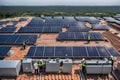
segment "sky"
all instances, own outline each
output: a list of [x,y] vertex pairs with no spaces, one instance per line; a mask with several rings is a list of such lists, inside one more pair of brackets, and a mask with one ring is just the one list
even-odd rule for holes
[[0,6],[11,5],[19,5],[17,6],[23,5],[28,6],[26,5],[30,6],[28,5],[38,6],[42,6],[57,5],[66,5],[81,6],[85,6],[83,5],[88,6],[96,6],[96,5],[100,6],[104,5],[103,6],[107,5],[105,6],[118,5],[120,6],[120,0],[0,0]]

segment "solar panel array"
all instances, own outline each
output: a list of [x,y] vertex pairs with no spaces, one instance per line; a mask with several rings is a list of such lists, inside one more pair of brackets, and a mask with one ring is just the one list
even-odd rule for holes
[[50,17],[49,18],[47,17],[43,18],[45,19],[39,18],[33,18],[31,21],[26,27],[36,27],[49,26],[57,26],[55,27],[63,26],[63,22],[62,24],[63,20],[59,19],[61,20],[57,19],[54,19]]
[[109,30],[110,27],[107,25],[94,24],[92,24],[92,29],[95,30]]
[[62,25],[63,27],[62,20],[61,19],[63,18],[58,19],[60,18],[57,19],[57,18],[54,19],[50,17],[45,17],[44,19],[40,18],[33,18],[30,23],[26,25],[26,26],[19,29],[18,32],[19,33],[57,33],[62,31]]
[[26,41],[27,44],[31,44],[31,45],[36,43],[37,37],[37,35],[13,35],[15,34],[11,35],[7,34],[9,35],[5,34],[7,35],[2,35],[1,33],[0,38],[0,44],[3,45],[17,45],[22,44],[22,42]]
[[120,14],[117,14],[113,17],[117,18],[120,18]]
[[105,20],[111,23],[115,23],[120,25],[120,21],[115,19],[111,17],[104,17]]
[[27,18],[20,18],[19,21],[27,21],[29,19]]
[[116,22],[116,20],[114,18],[110,17],[104,17],[105,20],[109,22]]
[[9,51],[11,47],[9,46],[0,46],[0,58],[2,58],[6,56]]
[[85,25],[86,24],[82,22],[78,22],[78,24],[77,22],[75,26],[69,26],[68,31],[71,32],[86,32],[90,31],[90,28]]
[[14,21],[12,26],[15,27],[17,27],[15,26],[19,23],[15,21],[15,23]]
[[62,31],[62,27],[66,27],[69,28],[68,31],[74,31],[72,32],[77,31],[84,31],[82,32],[87,31],[88,31],[91,29],[85,25],[86,24],[82,22],[81,24],[81,22],[77,22],[74,17],[68,17],[64,16],[66,17],[61,18],[63,17],[56,17],[50,18],[52,17],[37,18],[33,18],[30,23],[25,26],[24,28],[20,28],[18,31],[18,33],[57,33]]
[[94,17],[88,17],[86,16],[84,17],[79,16],[74,18],[76,18],[76,20],[84,22],[88,22],[92,24],[98,24],[99,23],[99,19],[98,19]]
[[33,28],[29,27],[21,27],[18,31],[18,33],[58,33],[62,31],[62,28],[58,27],[51,26],[53,27],[48,26],[44,26],[42,27],[31,27]]
[[4,21],[0,21],[0,26],[1,26],[8,23],[10,21],[8,20]]
[[74,17],[68,16],[70,17],[64,16],[63,22],[64,26],[70,27],[71,26],[77,26],[77,22]]
[[100,41],[105,40],[103,35],[101,33],[97,32],[62,32],[60,33],[59,34],[57,40],[62,41],[73,41],[77,40],[86,41],[87,39],[88,34],[90,34],[91,38],[91,41]]
[[16,29],[16,27],[4,27],[0,29],[0,33],[13,33]]
[[120,21],[120,18],[116,18],[116,19]]
[[116,53],[116,51],[113,47],[95,46],[91,46],[93,47],[89,46],[85,46],[87,47],[81,46],[73,46],[75,47],[69,46],[70,47],[66,46],[68,47],[64,46],[53,46],[55,47],[51,46],[53,47],[49,46],[34,46],[30,48],[26,56],[26,57],[35,58],[81,58],[86,57],[91,58],[96,57],[94,58],[101,57],[110,57],[111,55],[116,57],[120,56],[120,53],[119,55],[117,51]]
[[55,17],[53,18],[49,17],[46,17],[42,18],[33,18],[29,24],[26,26],[31,27],[35,27],[48,26],[57,26],[55,27],[59,26],[57,27],[70,26],[75,26],[77,22],[74,18],[75,17],[63,17],[65,18],[59,17]]

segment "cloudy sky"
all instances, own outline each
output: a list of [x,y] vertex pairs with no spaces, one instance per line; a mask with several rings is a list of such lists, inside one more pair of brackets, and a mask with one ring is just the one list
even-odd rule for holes
[[40,6],[55,5],[74,5],[76,6],[89,5],[87,6],[92,5],[90,6],[99,5],[109,5],[107,6],[112,5],[120,5],[120,0],[0,0],[0,5],[31,5]]

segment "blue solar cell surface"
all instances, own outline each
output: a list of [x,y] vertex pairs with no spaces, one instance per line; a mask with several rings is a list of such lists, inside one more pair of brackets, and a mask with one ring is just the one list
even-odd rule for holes
[[28,52],[27,55],[29,57],[35,56],[34,55],[36,48],[37,47],[31,47]]
[[72,46],[74,47],[70,46],[51,46],[53,47],[49,46],[39,46],[35,47],[31,47],[27,55],[25,56],[28,57],[35,58],[33,57],[42,58],[57,58],[55,57],[60,58],[58,57],[63,58],[67,57],[74,58],[83,58],[83,57],[87,58],[85,57],[89,58],[87,57],[91,58],[96,57],[94,58],[99,57],[110,57],[111,55],[116,57],[120,57],[120,55],[117,51],[116,53],[116,50],[111,47],[103,46],[85,46],[87,47],[81,46]]
[[95,18],[96,17],[92,17],[84,16],[86,17],[79,16],[74,18],[76,18],[76,20],[84,22],[88,22],[92,24],[98,24],[99,23],[99,19]]
[[9,46],[0,46],[0,58],[2,58],[7,55],[7,54],[11,47]]
[[104,56],[102,57],[107,56],[105,57],[109,56],[108,57],[111,55],[106,51],[105,47],[97,46],[97,50],[99,51],[100,56]]
[[87,57],[88,55],[86,49],[86,47],[73,47],[73,57]]
[[37,47],[36,52],[35,50],[35,55],[33,56],[42,57],[43,57],[44,54],[43,54],[45,50],[45,47]]
[[99,57],[99,53],[97,51],[96,47],[87,47],[87,50],[89,54],[89,56],[94,57]]
[[8,35],[0,35],[0,43],[5,43],[6,41],[9,37]]
[[56,47],[55,52],[57,52],[57,54],[55,54],[55,56],[60,57],[61,57],[64,56],[62,57],[66,56],[67,52],[66,54],[65,47]]
[[56,55],[54,56],[59,57],[72,57],[72,48],[70,47],[57,47],[55,48],[55,52],[58,52],[54,54]]
[[77,22],[73,25],[70,25],[68,29],[69,32],[86,32],[90,31],[90,28],[86,26],[84,22]]
[[92,24],[92,29],[95,30],[109,30],[110,27],[107,25],[94,24]]
[[8,20],[6,21],[0,21],[0,25],[3,25],[8,23],[10,21]]
[[82,40],[84,39],[84,36],[82,32],[80,34],[79,32],[75,34],[75,39]]
[[27,21],[29,19],[27,18],[20,18],[19,21]]
[[78,40],[82,40],[86,41],[88,37],[88,35],[89,33],[91,37],[91,41],[96,41],[96,40],[100,41],[104,40],[104,37],[101,33],[97,32],[62,32],[60,33],[59,34],[57,40],[62,41],[63,40],[64,41],[68,40],[66,41]]
[[48,57],[52,56],[53,58],[54,54],[54,47],[45,47],[45,49],[44,56]]
[[39,33],[43,31],[43,28],[41,27],[33,27],[35,28],[23,27],[25,28],[20,28],[18,32],[21,33],[25,32],[26,33]]
[[120,56],[118,52],[112,47],[105,47],[109,52],[111,55],[119,57],[117,56]]
[[[32,18],[31,22],[27,24],[24,28],[20,28],[18,31],[18,33],[57,33],[62,31],[62,27],[69,27],[68,30],[69,31],[74,31],[72,32],[76,31],[74,32],[79,31],[88,31],[91,29],[84,24],[86,23],[75,21],[77,20],[73,17],[67,17],[61,18],[57,17],[51,18],[52,17],[47,18],[49,17],[44,17],[44,19],[42,18]],[[38,27],[36,28],[41,30],[36,30],[35,27]]]
[[37,39],[37,35],[18,35],[14,34],[16,35],[12,34],[14,35],[0,35],[0,44],[22,44],[22,42],[26,41],[27,44],[35,44]]
[[5,27],[0,29],[0,33],[12,33],[17,29],[14,27]]
[[15,40],[19,38],[19,36],[17,35],[12,35],[4,42],[8,43],[12,43],[11,44],[17,41]]
[[51,26],[45,26],[41,27],[24,27],[23,29],[23,27],[18,30],[18,33],[57,33],[62,31],[61,27],[57,26],[59,27],[54,26],[50,27]]

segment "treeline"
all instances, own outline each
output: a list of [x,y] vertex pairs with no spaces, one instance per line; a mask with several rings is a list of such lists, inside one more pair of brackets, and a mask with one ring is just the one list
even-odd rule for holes
[[0,18],[16,17],[19,16],[35,16],[37,17],[42,15],[42,14],[46,16],[92,16],[99,17],[110,16],[114,16],[116,14],[120,13],[120,6],[1,6],[0,9]]

